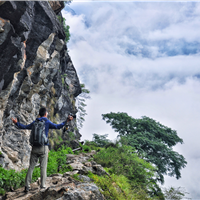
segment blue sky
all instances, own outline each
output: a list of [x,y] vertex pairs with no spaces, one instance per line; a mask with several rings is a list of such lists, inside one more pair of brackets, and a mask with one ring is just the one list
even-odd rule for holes
[[91,92],[91,99],[87,101],[87,114],[84,126],[81,130],[82,138],[92,140],[92,133],[103,134],[109,134],[109,139],[115,139],[117,135],[102,119],[101,114],[112,112],[126,112],[133,117],[138,118],[142,116],[148,116],[177,131],[178,135],[184,140],[184,145],[177,145],[174,149],[185,156],[188,163],[187,167],[182,170],[182,178],[178,181],[174,178],[166,177],[165,186],[185,187],[193,199],[200,199],[199,183],[200,177],[199,171],[200,161],[199,153],[200,149],[199,142],[200,122],[200,3],[196,2],[126,2],[74,2],[70,4],[69,8],[62,12],[67,21],[70,26],[71,37],[68,45],[69,52],[80,79]]

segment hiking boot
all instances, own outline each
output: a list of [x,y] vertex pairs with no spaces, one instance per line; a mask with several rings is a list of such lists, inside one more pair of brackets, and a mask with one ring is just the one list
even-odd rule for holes
[[46,186],[40,186],[40,189],[46,189]]
[[27,193],[29,192],[30,188],[29,188],[25,186],[24,192]]

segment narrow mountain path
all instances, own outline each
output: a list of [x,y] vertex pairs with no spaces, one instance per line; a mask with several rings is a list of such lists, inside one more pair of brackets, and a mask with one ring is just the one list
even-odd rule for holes
[[[0,199],[5,200],[105,200],[104,196],[100,193],[99,189],[87,175],[89,171],[95,174],[100,175],[107,174],[107,173],[102,166],[93,161],[90,161],[95,153],[95,150],[90,153],[81,153],[80,155],[68,154],[66,155],[67,159],[66,158],[66,163],[72,167],[72,171],[61,174],[53,174],[49,177],[47,177],[46,184],[46,188],[41,190],[39,186],[40,184],[40,178],[35,182],[31,184],[31,190],[27,193],[24,192],[24,188],[20,188],[12,192],[7,192],[4,197],[1,197]],[[77,176],[79,180],[74,179],[73,176],[74,174],[78,174]]]

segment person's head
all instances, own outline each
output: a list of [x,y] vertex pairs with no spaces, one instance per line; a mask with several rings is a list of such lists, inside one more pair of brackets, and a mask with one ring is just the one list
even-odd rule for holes
[[45,107],[41,107],[43,108],[40,108],[39,113],[40,117],[44,117],[47,113],[47,111]]

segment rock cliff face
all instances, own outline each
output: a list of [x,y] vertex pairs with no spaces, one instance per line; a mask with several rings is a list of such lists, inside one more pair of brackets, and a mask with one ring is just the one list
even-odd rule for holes
[[[49,119],[55,123],[60,123],[66,120],[69,113],[75,114],[77,110],[75,106],[75,97],[81,93],[81,89],[76,71],[67,52],[67,47],[65,41],[65,35],[62,23],[58,19],[57,15],[62,16],[60,12],[64,5],[61,1],[56,3],[45,1],[15,1],[11,2],[7,1],[1,1],[0,4],[0,165],[6,168],[12,168],[18,170],[28,167],[30,151],[29,138],[30,131],[26,130],[19,130],[12,124],[11,117],[16,117],[20,123],[27,124],[31,123],[38,115],[39,108],[43,106],[47,107],[49,114]],[[51,148],[58,143],[68,141],[73,132],[76,139],[80,139],[81,136],[76,127],[75,119],[66,133],[61,130],[49,132]]]

